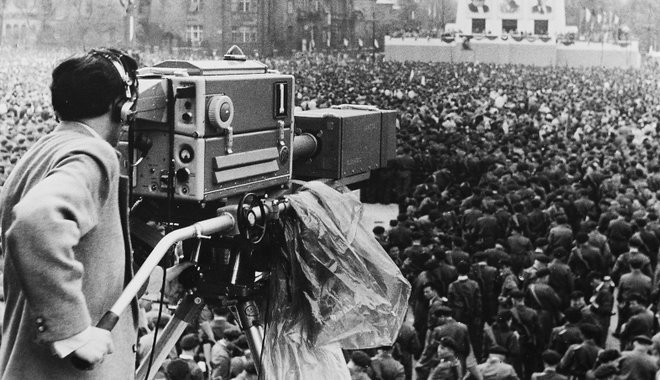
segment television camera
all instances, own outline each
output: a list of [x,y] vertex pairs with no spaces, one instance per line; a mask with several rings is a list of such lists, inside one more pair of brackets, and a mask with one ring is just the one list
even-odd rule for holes
[[[149,275],[175,244],[182,242],[184,260],[194,261],[196,266],[180,277],[189,291],[154,348],[153,363],[145,359],[138,370],[137,378],[150,378],[152,365],[158,368],[184,328],[207,303],[229,305],[246,334],[258,368],[264,329],[256,300],[263,294],[268,276],[268,225],[289,208],[283,195],[292,190],[298,180],[324,179],[355,187],[369,179],[371,171],[384,168],[395,153],[395,112],[380,110],[374,107],[349,105],[294,113],[295,77],[269,70],[263,63],[246,59],[240,50],[233,47],[221,61],[165,61],[139,71],[139,95],[132,125],[120,146],[124,158],[123,165],[130,178],[133,204],[131,215],[132,239],[135,247],[150,253],[122,295],[97,325],[110,329],[147,280]],[[169,233],[164,236],[155,229],[154,225],[164,226]]]

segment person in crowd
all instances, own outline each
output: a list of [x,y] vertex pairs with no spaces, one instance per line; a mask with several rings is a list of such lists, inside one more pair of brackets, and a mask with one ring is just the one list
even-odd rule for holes
[[654,313],[647,309],[647,300],[641,295],[634,293],[628,297],[627,305],[630,316],[623,325],[620,336],[620,343],[623,350],[630,348],[634,337],[642,335],[651,336],[653,332],[654,320]]
[[582,343],[583,339],[580,330],[580,323],[582,319],[582,315],[579,308],[568,308],[564,314],[566,322],[561,326],[553,328],[549,342],[548,347],[552,350],[563,356],[571,345]]
[[588,380],[595,380],[595,370],[600,367],[604,365],[611,365],[618,369],[618,362],[621,355],[618,349],[605,349],[599,353],[596,362],[591,370],[587,371],[586,378]]
[[483,251],[478,251],[473,256],[473,260],[477,262],[472,265],[468,274],[468,278],[474,280],[479,286],[481,296],[482,314],[482,321],[492,322],[497,312],[497,298],[495,292],[496,285],[498,274],[498,269],[487,264],[488,254]]
[[583,337],[583,342],[570,346],[562,358],[559,365],[559,370],[566,373],[571,377],[578,379],[585,379],[587,371],[592,369],[602,348],[595,343],[600,334],[600,330],[597,326],[590,324],[584,324],[579,327]]
[[555,351],[551,350],[545,350],[541,356],[544,368],[543,372],[537,372],[533,373],[531,379],[534,380],[567,380],[567,377],[557,372],[557,366],[559,365],[561,358],[560,354]]
[[458,358],[456,352],[458,348],[456,343],[451,337],[442,337],[438,343],[437,348],[437,364],[431,371],[428,377],[429,380],[459,380],[463,378],[463,368],[461,362]]
[[476,356],[480,358],[482,322],[483,315],[481,291],[479,284],[476,281],[469,279],[470,263],[462,261],[456,264],[456,268],[459,276],[457,280],[450,284],[448,291],[448,300],[447,304],[453,311],[455,320],[466,325],[469,330],[472,347],[478,347],[475,351]]
[[571,268],[565,261],[567,259],[568,253],[563,247],[558,247],[551,252],[552,260],[547,267],[550,272],[548,283],[556,292],[562,302],[561,306],[563,310],[569,306],[569,296],[574,289],[575,277]]
[[515,290],[511,292],[512,308],[510,309],[513,319],[512,326],[520,337],[520,344],[521,356],[523,379],[529,379],[533,373],[541,369],[538,359],[544,346],[541,336],[539,318],[538,313],[533,309],[526,306],[524,293],[520,290]]
[[632,350],[622,351],[619,366],[622,379],[627,379],[652,380],[656,378],[656,374],[659,369],[657,357],[650,355],[649,352],[653,341],[646,335],[637,335],[632,340]]
[[613,284],[608,275],[604,280],[599,272],[591,272],[588,276],[589,281],[593,289],[592,297],[590,299],[589,307],[598,322],[598,324],[601,328],[601,336],[598,342],[606,342],[607,337],[610,326],[610,322],[614,305],[614,297],[612,293],[612,286]]
[[539,316],[540,330],[541,336],[540,338],[542,342],[548,342],[552,329],[560,321],[561,305],[561,301],[552,287],[548,284],[550,272],[548,268],[542,268],[536,272],[532,283],[528,285],[526,292],[526,304],[536,310]]
[[393,357],[403,365],[405,374],[406,380],[412,380],[413,366],[413,357],[418,359],[421,354],[423,347],[413,326],[408,320],[403,322],[398,334],[394,347]]
[[493,324],[484,323],[484,331],[483,335],[484,341],[482,352],[489,352],[490,347],[497,346],[505,348],[507,352],[506,361],[519,370],[521,364],[519,359],[520,355],[520,345],[519,336],[516,331],[512,329],[513,317],[511,311],[507,310],[502,310],[497,315]]
[[405,372],[404,367],[400,362],[393,358],[392,354],[393,346],[384,346],[379,348],[376,356],[372,360],[371,366],[373,371],[373,380],[405,380]]
[[205,378],[204,371],[200,367],[196,359],[197,351],[199,348],[201,343],[198,335],[194,333],[190,333],[183,336],[180,340],[181,353],[179,355],[179,359],[185,360],[189,367],[191,375],[191,380],[202,380]]
[[593,372],[594,379],[601,380],[614,380],[619,378],[619,370],[616,364],[604,364],[597,367]]
[[483,363],[478,365],[477,369],[481,374],[484,379],[503,380],[507,379],[512,380],[517,380],[518,378],[517,373],[511,365],[505,362],[505,358],[507,357],[508,353],[507,349],[501,346],[496,345],[490,347],[488,351],[488,359]]
[[372,380],[368,373],[372,373],[371,364],[371,358],[365,352],[360,350],[356,350],[351,354],[349,363],[348,364],[349,371],[351,376],[351,380]]

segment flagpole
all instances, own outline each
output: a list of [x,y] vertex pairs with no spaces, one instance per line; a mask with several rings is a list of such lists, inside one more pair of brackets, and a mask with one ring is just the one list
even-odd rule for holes
[[375,65],[376,51],[375,43],[376,39],[375,29],[376,23],[376,2],[373,3],[372,14],[372,59],[373,65]]

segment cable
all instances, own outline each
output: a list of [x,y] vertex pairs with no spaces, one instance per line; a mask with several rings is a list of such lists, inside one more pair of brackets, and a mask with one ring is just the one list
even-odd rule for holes
[[166,283],[166,269],[163,272],[163,277],[162,281],[160,298],[159,307],[156,323],[154,331],[154,337],[152,343],[152,348],[150,353],[149,362],[146,374],[145,379],[148,379],[153,364],[154,356],[158,334],[158,328],[162,315],[164,300],[165,289]]

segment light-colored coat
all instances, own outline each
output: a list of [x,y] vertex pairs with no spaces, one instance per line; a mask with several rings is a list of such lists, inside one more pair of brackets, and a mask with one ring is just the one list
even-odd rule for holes
[[6,304],[0,353],[0,378],[8,379],[129,379],[134,377],[136,330],[135,310],[127,309],[112,332],[114,351],[94,371],[80,371],[74,368],[67,359],[60,359],[51,353],[52,342],[72,337],[97,322],[120,295],[125,284],[132,275],[130,249],[124,237],[127,232],[122,222],[126,205],[119,201],[119,163],[114,147],[77,124],[64,122],[52,133],[39,140],[21,159],[7,180],[2,192],[0,216],[5,264],[4,287]]

